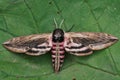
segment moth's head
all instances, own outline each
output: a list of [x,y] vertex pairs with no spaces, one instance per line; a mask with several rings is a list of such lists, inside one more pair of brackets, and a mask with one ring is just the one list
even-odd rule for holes
[[64,31],[61,29],[58,28],[54,30],[52,36],[52,41],[55,42],[63,42],[64,40]]
[[64,32],[61,28],[62,25],[64,20],[62,20],[60,24],[59,23],[59,27],[58,25],[55,18],[54,17],[55,28],[52,35],[52,41],[55,42],[63,42],[64,40]]

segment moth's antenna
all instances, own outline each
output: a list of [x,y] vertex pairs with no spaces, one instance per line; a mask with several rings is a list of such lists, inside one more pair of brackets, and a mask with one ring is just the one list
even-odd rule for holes
[[54,17],[55,28],[58,28],[58,25],[55,18]]
[[60,24],[59,27],[60,29],[64,21],[64,19],[63,19]]

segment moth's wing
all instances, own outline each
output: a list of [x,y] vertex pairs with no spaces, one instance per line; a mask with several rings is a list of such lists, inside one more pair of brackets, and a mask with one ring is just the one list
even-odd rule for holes
[[93,52],[93,50],[100,50],[106,48],[110,46],[119,40],[115,37],[109,34],[104,33],[100,33],[86,32],[76,33],[72,32],[70,33],[66,33],[65,36],[66,37],[65,44],[64,43],[65,49],[66,51],[71,53],[72,54],[79,56],[83,56],[92,54]]
[[50,40],[51,34],[44,34],[38,35],[40,34],[34,34],[36,35],[23,36],[14,38],[3,43],[3,46],[9,50],[14,52],[21,53],[25,53],[29,55],[40,55],[46,53],[48,50],[49,52],[52,46],[51,43],[51,38]]

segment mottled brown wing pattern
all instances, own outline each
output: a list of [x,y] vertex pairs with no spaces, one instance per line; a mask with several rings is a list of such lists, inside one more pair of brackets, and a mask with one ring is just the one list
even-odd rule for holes
[[44,34],[38,35],[40,34],[34,34],[36,35],[23,36],[14,38],[3,43],[3,46],[9,50],[14,52],[21,53],[25,53],[29,55],[37,56],[38,55],[45,54],[46,52],[51,50],[52,45],[50,41],[50,38],[51,34]]
[[67,33],[65,34],[66,38],[65,46],[65,50],[70,53],[74,55],[81,56],[89,55],[93,53],[93,50],[100,50],[106,48],[110,46],[119,40],[115,37],[109,34],[104,33],[100,33],[86,32],[77,33],[71,32],[72,33]]

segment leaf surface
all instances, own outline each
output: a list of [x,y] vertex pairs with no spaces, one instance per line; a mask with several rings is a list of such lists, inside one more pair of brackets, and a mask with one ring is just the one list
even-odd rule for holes
[[[117,36],[120,40],[120,4],[119,6],[120,1],[116,0],[83,0],[29,0],[1,0],[0,3],[0,42],[1,44],[9,39],[13,38],[14,37],[27,35],[34,34],[51,33],[54,29],[54,25],[53,18],[57,18],[56,19],[59,25],[62,19],[64,19],[64,23],[62,28],[66,31],[73,25],[74,25],[72,32],[103,32],[111,34]],[[106,79],[115,80],[120,80],[120,48],[120,42],[117,42],[117,43],[110,47],[106,49],[99,51],[95,51],[93,55],[83,57],[79,57],[71,55],[67,53],[66,54],[65,61],[61,70],[60,73],[56,74],[53,71],[51,59],[51,53],[47,53],[47,54],[35,57],[34,56],[30,56],[23,54],[18,54],[8,51],[1,45],[0,46],[0,79],[3,80],[57,80],[108,80]]]

